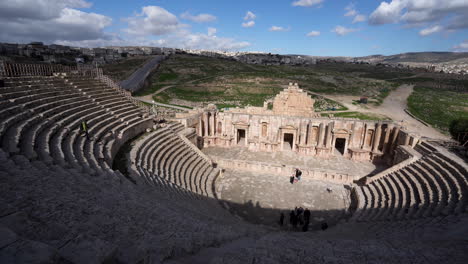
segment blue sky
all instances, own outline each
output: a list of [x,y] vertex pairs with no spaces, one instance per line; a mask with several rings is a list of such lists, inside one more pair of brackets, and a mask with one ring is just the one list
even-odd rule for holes
[[[468,51],[468,0],[392,0],[382,1],[370,0],[360,1],[326,0],[233,1],[221,0],[141,0],[131,1],[91,0],[3,0],[0,4],[0,21],[5,29],[0,32],[0,42],[23,42],[39,40],[49,43],[56,43],[78,46],[139,45],[162,46],[217,50],[242,51],[259,51],[286,54],[301,54],[323,56],[362,56],[374,54],[391,54],[422,51]],[[2,23],[2,11],[5,21]]]

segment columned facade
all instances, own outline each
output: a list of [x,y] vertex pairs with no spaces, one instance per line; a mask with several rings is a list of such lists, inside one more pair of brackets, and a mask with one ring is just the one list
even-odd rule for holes
[[[367,161],[381,158],[393,152],[396,146],[404,144],[413,146],[416,141],[414,135],[402,134],[400,126],[392,121],[374,121],[368,120],[324,118],[313,111],[313,100],[296,85],[291,85],[274,100],[273,110],[259,107],[235,108],[220,113],[213,104],[206,108],[193,110],[186,114],[181,114],[182,118],[190,119],[193,126],[202,142],[204,147],[214,146],[223,147],[244,147],[252,151],[264,151],[268,152],[283,151],[291,151],[299,154],[327,158],[339,155],[357,161]],[[296,104],[304,104],[296,108]]]

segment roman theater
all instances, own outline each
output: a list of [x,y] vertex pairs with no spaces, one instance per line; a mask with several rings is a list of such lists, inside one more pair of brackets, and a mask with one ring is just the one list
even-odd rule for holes
[[[0,189],[0,260],[4,263],[336,263],[467,263],[468,164],[464,160],[447,149],[445,143],[409,131],[401,121],[375,121],[319,115],[314,108],[314,99],[296,83],[283,84],[285,89],[259,107],[217,109],[215,105],[169,114],[157,111],[139,101],[95,67],[5,63],[0,65]],[[289,224],[289,215],[297,206],[310,210],[310,223],[307,233]],[[291,181],[296,169],[303,173],[299,180]],[[285,215],[284,224],[279,224],[281,214]],[[89,128],[83,136],[84,121]]]

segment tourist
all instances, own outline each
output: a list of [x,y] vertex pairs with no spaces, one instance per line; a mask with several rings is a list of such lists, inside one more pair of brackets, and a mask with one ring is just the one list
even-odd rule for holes
[[296,214],[299,224],[302,225],[304,224],[304,218],[303,213],[304,209],[301,207],[300,206],[297,210],[297,216]]
[[301,180],[302,171],[301,171],[297,168],[296,167],[295,176],[299,182],[300,179]]
[[309,223],[307,221],[302,227],[302,231],[305,232],[309,231],[308,230]]
[[331,187],[327,187],[327,189],[326,189],[328,193],[332,193],[333,191]]
[[292,176],[290,178],[290,183],[293,184],[295,180],[295,178],[296,177]]
[[292,220],[292,224],[294,229],[296,229],[298,224],[298,219],[296,215],[293,215]]
[[304,211],[305,210],[301,207],[300,206],[297,210],[297,216],[301,215]]
[[325,222],[324,221],[321,225],[322,232],[323,231],[324,231],[328,228],[328,224]]
[[304,212],[304,219],[306,224],[308,224],[310,221],[310,214],[311,214],[309,209],[307,207]]
[[85,134],[87,139],[89,140],[90,138],[89,139],[89,134],[88,130],[89,128],[87,122],[84,120],[82,120],[80,130],[81,128],[81,132]]
[[295,218],[295,213],[292,209],[290,213],[289,223],[292,225],[293,221],[294,216]]
[[283,226],[284,222],[284,217],[285,217],[283,212],[281,212],[280,217],[280,221],[279,222],[280,226]]

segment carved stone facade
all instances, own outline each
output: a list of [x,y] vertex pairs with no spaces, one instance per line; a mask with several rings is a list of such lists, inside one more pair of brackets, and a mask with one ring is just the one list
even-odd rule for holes
[[413,145],[418,141],[417,137],[408,134],[402,130],[400,125],[390,121],[372,121],[352,119],[324,118],[315,113],[313,107],[314,101],[295,84],[288,87],[273,99],[273,110],[268,110],[267,105],[260,107],[236,108],[221,112],[213,105],[203,109],[196,109],[184,114],[178,114],[179,120],[187,126],[196,128],[198,136],[202,141],[201,145],[205,147],[212,146],[226,147],[241,146],[245,147],[252,151],[292,151],[300,154],[327,158],[333,155],[340,155],[356,161],[369,161],[383,156],[387,153],[392,153],[397,145]]

